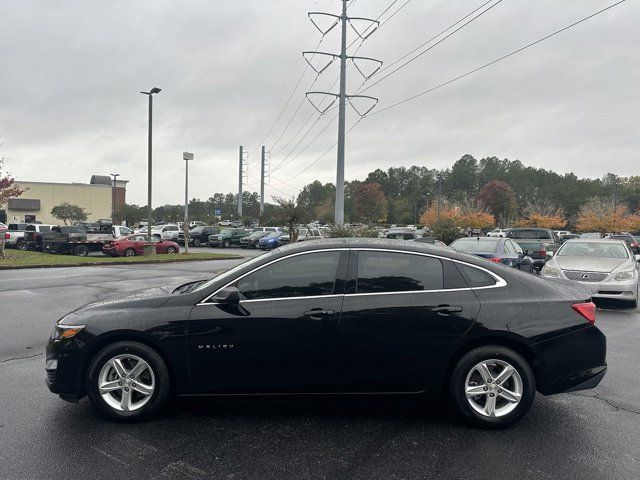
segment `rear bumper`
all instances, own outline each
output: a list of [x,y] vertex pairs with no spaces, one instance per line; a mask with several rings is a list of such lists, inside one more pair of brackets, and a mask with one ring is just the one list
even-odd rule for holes
[[590,326],[532,345],[537,359],[533,366],[536,376],[537,388],[542,394],[547,395],[593,388],[599,384],[607,371],[606,356],[606,337],[596,326]]

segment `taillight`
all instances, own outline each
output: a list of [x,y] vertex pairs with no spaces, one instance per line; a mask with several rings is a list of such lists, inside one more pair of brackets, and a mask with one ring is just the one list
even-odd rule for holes
[[540,249],[540,250],[539,254],[544,257],[546,256],[546,248],[543,244]]
[[596,307],[593,302],[588,302],[584,303],[578,303],[572,305],[573,310],[580,314],[582,316],[588,321],[592,324],[595,324],[595,317]]
[[501,258],[496,257],[492,257],[488,259],[490,260],[489,261],[496,263],[501,263]]
[[5,235],[5,240],[9,240],[10,238],[10,234],[8,233],[3,234]]
[[638,247],[638,243],[636,242],[634,242],[629,245],[633,248],[637,248]]

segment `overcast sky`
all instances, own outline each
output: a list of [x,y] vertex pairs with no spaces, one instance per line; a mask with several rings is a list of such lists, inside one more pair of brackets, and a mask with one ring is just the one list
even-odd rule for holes
[[[92,174],[118,173],[129,182],[128,202],[146,204],[147,98],[137,92],[156,86],[163,90],[154,100],[154,205],[184,202],[184,165],[182,151],[193,151],[196,159],[190,163],[190,197],[206,199],[215,192],[237,191],[239,144],[250,152],[247,190],[259,190],[259,146],[306,67],[300,51],[314,49],[322,36],[307,19],[307,11],[324,10],[339,14],[339,0],[198,0],[180,1],[82,0],[3,0],[0,21],[0,127],[6,166],[19,181],[87,182]],[[499,64],[391,110],[366,118],[347,137],[346,179],[362,179],[372,169],[416,165],[445,169],[465,153],[521,160],[524,164],[597,178],[609,171],[625,176],[640,174],[640,141],[638,119],[640,108],[640,4],[629,0],[615,8]],[[365,93],[379,97],[378,110],[472,69],[611,4],[615,0],[504,0],[482,17]],[[310,168],[306,168],[336,142],[337,122],[330,125],[308,148],[298,155],[335,116],[335,109],[322,116],[295,150],[294,146],[315,120],[313,107],[303,100],[316,75],[308,68],[286,110],[265,142],[274,171],[266,195],[293,195],[301,186],[314,180],[335,182],[335,148]],[[481,5],[485,0],[411,0],[363,44],[357,55],[378,58],[389,64]],[[350,15],[376,18],[393,0],[351,0]],[[328,90],[339,74],[336,61],[319,78],[312,90]],[[338,52],[338,27],[325,36],[319,50]],[[363,79],[352,65],[348,70],[348,92],[355,92]],[[360,118],[350,107],[347,111],[347,129]],[[379,20],[384,21],[408,0],[400,0]]]

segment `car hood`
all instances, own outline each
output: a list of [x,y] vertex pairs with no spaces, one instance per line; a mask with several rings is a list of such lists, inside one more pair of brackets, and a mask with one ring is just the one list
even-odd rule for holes
[[125,296],[91,303],[81,307],[72,312],[78,314],[91,311],[102,310],[116,310],[126,308],[157,308],[164,304],[168,299],[172,297],[172,292],[176,286],[156,287],[135,292]]
[[555,256],[554,260],[558,267],[564,270],[584,271],[609,273],[627,261],[627,259],[606,258],[594,257],[572,256]]

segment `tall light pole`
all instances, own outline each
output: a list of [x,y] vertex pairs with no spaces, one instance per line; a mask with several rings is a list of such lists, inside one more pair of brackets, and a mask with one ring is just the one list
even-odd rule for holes
[[148,105],[148,202],[147,235],[147,242],[149,244],[144,246],[144,255],[146,256],[155,254],[155,248],[151,242],[152,205],[152,122],[153,100],[153,95],[161,92],[161,89],[157,87],[153,87],[149,92],[142,91],[139,93],[147,95],[149,100]]
[[121,175],[117,174],[111,173],[113,174],[109,174],[113,177],[112,188],[112,225],[116,225],[116,218],[115,220],[116,214],[116,178]]
[[183,227],[186,253],[188,254],[189,250],[189,231],[188,208],[188,162],[194,158],[194,154],[189,152],[183,152],[183,158],[185,161],[185,196],[184,219],[184,225]]

